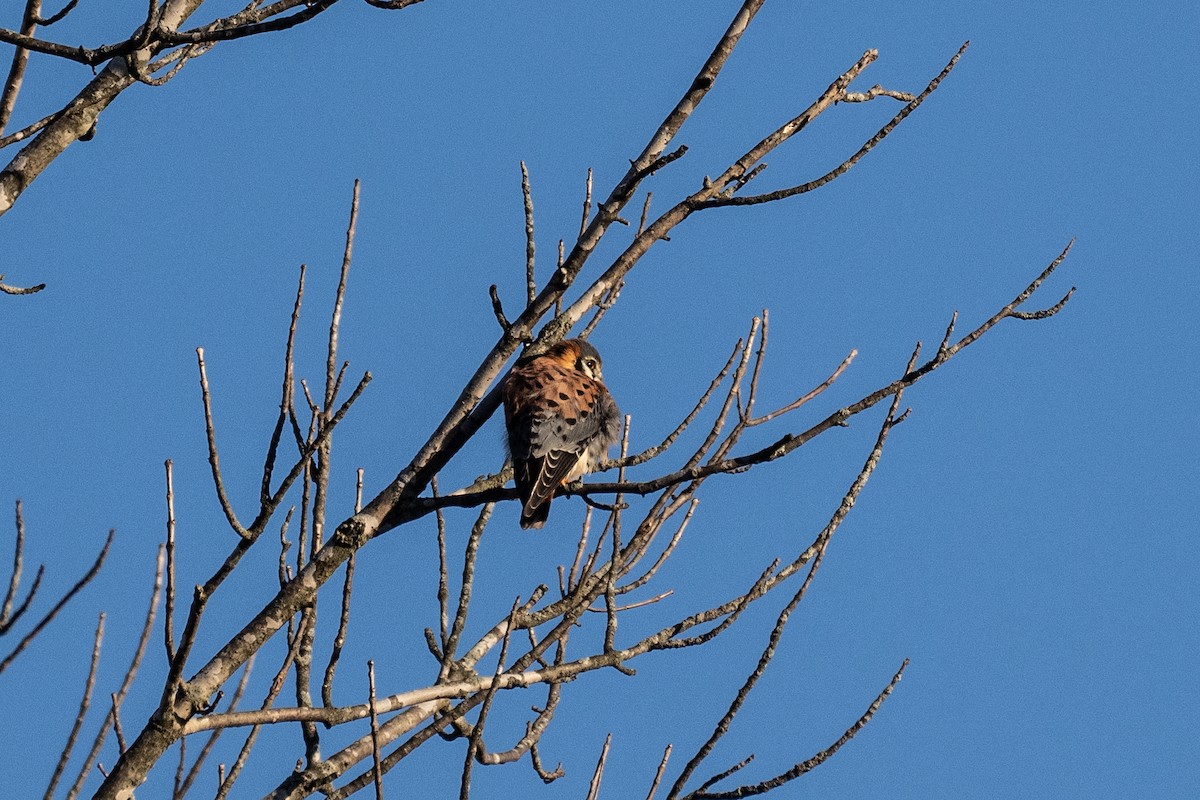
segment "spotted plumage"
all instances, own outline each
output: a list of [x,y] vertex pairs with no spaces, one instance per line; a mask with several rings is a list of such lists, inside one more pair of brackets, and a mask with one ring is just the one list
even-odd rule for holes
[[522,528],[541,528],[545,523],[555,491],[563,485],[580,478],[599,464],[619,437],[621,414],[611,395],[602,382],[602,362],[599,354],[591,344],[581,339],[564,340],[542,354],[519,361],[505,378],[502,387],[509,450],[512,458],[516,486],[522,503],[520,522]]

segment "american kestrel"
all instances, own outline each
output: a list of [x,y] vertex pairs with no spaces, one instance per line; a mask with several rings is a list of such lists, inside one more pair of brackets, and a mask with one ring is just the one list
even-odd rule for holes
[[621,413],[602,381],[602,360],[594,346],[582,339],[564,340],[541,354],[518,362],[504,379],[502,387],[509,450],[512,457],[516,487],[522,503],[520,522],[522,528],[541,528],[547,519],[551,501],[557,489],[596,468],[619,437]]

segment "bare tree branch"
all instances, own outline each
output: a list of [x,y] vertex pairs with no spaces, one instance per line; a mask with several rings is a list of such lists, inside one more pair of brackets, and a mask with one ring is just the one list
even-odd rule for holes
[[[17,96],[20,91],[30,51],[24,48],[18,47],[14,51],[13,61],[0,94],[0,134],[4,131],[11,117]],[[20,35],[32,37],[36,30],[41,10],[41,0],[27,0],[20,31]]]
[[238,520],[227,495],[220,470],[211,403],[211,398],[205,364],[203,347],[196,350],[199,371],[210,465],[214,483],[221,506],[231,527],[242,539],[249,539],[253,536]]
[[19,588],[23,567],[25,531],[22,504],[18,499],[15,510],[16,537],[14,547],[13,567],[7,591],[0,612],[0,636],[5,635],[22,617],[37,593],[44,573],[44,565],[40,565],[32,585],[26,597],[14,611],[13,606]]
[[765,793],[781,786],[818,766],[835,753],[867,724],[898,683],[909,662],[907,658],[888,684],[873,701],[866,711],[834,744],[810,758],[797,764],[788,771],[757,784],[742,786],[730,791],[709,793],[702,790],[688,795],[689,800],[732,800],[736,798],[743,798]]
[[[118,707],[127,695],[136,677],[150,639],[162,585],[166,549],[160,546],[156,566],[151,596],[141,633],[129,666],[122,682],[116,693],[116,703]],[[71,787],[66,796],[67,800],[77,797],[96,760],[105,741],[113,719],[111,713],[102,723],[93,741],[92,746]]]
[[673,748],[669,743],[665,749],[663,755],[648,793],[646,800],[653,800],[655,794],[664,774]]
[[79,0],[69,0],[60,11],[48,17],[36,17],[34,21],[38,24],[48,27],[60,21],[76,8]]
[[[537,297],[537,283],[535,277],[535,260],[536,248],[534,230],[534,216],[532,194],[528,170],[523,160],[520,165],[522,179],[521,184],[525,219],[526,253],[525,269],[527,296],[527,305],[532,304]],[[498,311],[498,316],[502,321],[502,327],[506,327],[502,312]],[[493,298],[498,308],[498,299],[493,293]],[[589,197],[590,195],[590,171],[589,173]]]
[[345,578],[343,586],[341,610],[338,627],[324,675],[321,692],[324,705],[328,707],[333,705],[332,696],[332,688],[337,665],[346,639],[350,613],[350,602],[353,584],[353,579],[355,563],[355,555],[351,555],[346,564]]
[[[738,197],[726,196],[701,200],[698,206],[702,208],[735,205],[751,205],[780,200],[817,189],[845,173],[880,142],[930,95],[955,66],[969,45],[966,41],[943,69],[929,84],[854,154],[837,167],[819,178],[804,184],[759,195]],[[726,174],[735,177],[764,156],[780,143],[801,130],[818,114],[834,102],[845,101],[847,83],[835,82],[817,104],[773,134],[750,151]],[[859,63],[864,67],[877,57],[877,51],[869,51]]]
[[[47,284],[43,283],[28,287],[19,287],[6,284],[2,282],[4,276],[0,273],[0,292],[11,295],[23,295],[34,294],[44,289]],[[4,139],[0,139],[0,146],[3,146]]]
[[173,479],[173,464],[169,458],[165,462],[166,479],[167,533],[165,546],[166,562],[166,596],[164,614],[164,642],[168,664],[175,659],[174,619],[175,585],[175,523]]
[[[115,532],[110,530],[104,545],[90,568],[31,629],[18,643],[14,648],[0,663],[0,673],[4,672],[15,660],[57,616],[60,612],[98,573],[108,555]],[[24,612],[24,605],[17,611]],[[35,579],[35,589],[38,584]],[[32,590],[29,599],[32,600]]]
[[612,733],[607,734],[607,736],[591,780],[586,800],[597,800],[609,749],[611,743]]
[[375,788],[376,800],[383,800],[382,773],[380,764],[379,731],[378,715],[375,706],[376,690],[375,685],[374,662],[368,660],[370,717],[372,741],[373,775]]
[[44,796],[47,800],[51,799],[68,762],[85,719],[94,689],[104,631],[105,613],[100,612],[94,640],[91,661],[82,699],[72,727],[50,780]]

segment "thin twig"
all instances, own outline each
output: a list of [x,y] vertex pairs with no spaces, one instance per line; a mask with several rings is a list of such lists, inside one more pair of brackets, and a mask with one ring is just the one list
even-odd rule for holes
[[[437,593],[439,608],[439,626],[441,647],[444,653],[447,646],[449,633],[449,615],[448,562],[446,544],[446,522],[444,513],[439,510],[436,515],[439,574]],[[431,481],[431,490],[435,498],[439,492],[436,475]]]
[[171,459],[167,459],[164,464],[166,473],[167,532],[165,549],[166,559],[166,593],[164,615],[164,640],[167,662],[170,663],[175,658],[174,631],[175,579],[175,521],[173,483],[173,464]]
[[120,706],[117,695],[115,692],[110,695],[111,701],[110,718],[112,722],[112,727],[117,741],[119,754],[123,755],[127,751],[127,746],[120,720],[119,712]]
[[762,327],[758,350],[756,354],[754,366],[751,377],[749,392],[744,409],[741,415],[743,421],[752,417],[753,408],[757,397],[759,380],[768,344],[769,334],[769,310],[764,308],[762,312]]
[[323,702],[325,706],[332,706],[332,689],[334,677],[338,661],[345,643],[350,613],[350,605],[356,554],[352,554],[346,563],[345,577],[343,587],[341,609],[338,626],[330,656],[324,675],[321,692]]
[[515,617],[521,604],[519,595],[513,602],[501,644],[501,648],[491,687],[486,692],[478,718],[471,731],[466,751],[466,755],[461,777],[460,800],[469,800],[470,784],[473,763],[478,758],[482,763],[485,752],[483,737],[483,732],[498,686],[498,678],[504,671],[511,634],[515,626]]
[[[516,762],[526,752],[530,753],[535,771],[544,783],[549,784],[565,775],[560,762],[553,772],[548,772],[541,766],[537,751],[538,743],[551,721],[561,696],[561,684],[550,682],[545,707],[539,710],[535,707],[531,709],[539,714],[532,722],[526,722],[526,733],[513,747],[506,751],[482,753],[479,756],[479,762],[490,765]],[[564,646],[560,638],[554,663],[562,664],[564,656]]]
[[613,307],[619,298],[621,290],[625,286],[623,281],[615,285],[607,294],[604,298],[597,303],[595,313],[583,330],[579,335],[579,338],[587,339],[593,332],[605,315],[607,311]]
[[244,539],[251,539],[252,535],[238,520],[226,492],[220,469],[211,404],[211,399],[204,358],[204,348],[196,348],[198,363],[209,455],[210,466],[219,501],[228,522],[237,535]]
[[357,178],[354,183],[349,221],[345,237],[345,244],[339,280],[335,296],[335,303],[331,318],[327,351],[326,380],[324,407],[327,414],[335,402],[334,389],[341,313],[345,295],[352,255],[359,208],[360,182]]
[[442,669],[442,678],[448,675],[466,619],[473,589],[475,562],[480,540],[494,508],[494,504],[488,503],[483,506],[469,536],[465,551],[461,586],[457,609],[447,641],[443,650],[444,661]]
[[698,498],[692,497],[689,502],[685,515],[672,538],[651,567],[640,577],[620,587],[618,591],[623,594],[641,587],[652,578],[671,555],[681,539],[688,525],[699,502]]
[[589,505],[585,511],[585,516],[583,521],[575,555],[566,583],[564,594],[574,589],[581,577],[580,570],[583,554],[586,550],[592,517],[592,509]]
[[69,0],[60,11],[46,18],[38,17],[35,20],[37,24],[48,27],[60,21],[67,16],[70,12],[74,10],[80,0]]
[[[244,767],[261,729],[261,724],[254,724],[246,738],[233,765],[221,781],[219,790],[214,800],[225,800]],[[294,661],[299,641],[298,635],[289,648],[281,665],[273,679],[267,694],[260,707],[261,712],[268,711],[283,688]]]
[[644,231],[653,193],[648,191],[646,194],[641,213],[637,230],[636,235],[641,235]]
[[700,786],[696,793],[703,793],[705,790],[729,777],[747,766],[754,761],[756,755],[752,754],[725,770],[711,777]]
[[648,793],[646,800],[653,800],[655,794],[663,776],[673,748],[672,744],[668,744],[665,749],[663,755]]
[[[855,349],[851,351],[832,373],[820,384],[792,402],[759,417],[746,419],[744,424],[748,427],[756,426],[771,421],[780,416],[790,413],[809,402],[830,387],[853,361],[859,352]],[[749,407],[746,413],[749,414]]]
[[[619,576],[623,576],[628,567],[621,563],[622,556],[621,543],[621,527],[622,517],[620,509],[624,497],[619,493],[615,498],[611,521],[611,534],[612,554],[604,592],[605,606],[607,612],[604,645],[605,652],[612,652],[615,648],[615,637],[618,624],[616,597],[616,585]],[[631,415],[625,415],[620,450],[622,460],[628,455],[629,438],[631,423]],[[624,481],[625,467],[621,467],[618,473],[618,482]]]
[[105,612],[100,612],[94,639],[90,665],[83,696],[73,725],[55,768],[44,796],[47,800],[51,800],[71,755],[88,710],[94,689],[104,630]]
[[174,779],[172,796],[172,800],[183,797],[181,793],[184,780],[186,775],[187,761],[187,738],[182,738],[179,743],[178,758]]
[[[297,706],[303,708],[312,707],[311,675],[317,614],[316,606],[314,602],[303,609],[297,636],[299,643],[295,660],[294,674],[295,678],[295,694]],[[320,734],[315,722],[302,721],[300,725],[305,747],[305,756],[308,766],[321,761]]]
[[588,608],[587,611],[598,613],[616,613],[648,606],[656,603],[673,595],[674,590],[667,590],[655,596],[644,600],[622,605],[618,605],[614,604],[603,609],[597,608]]
[[374,661],[369,659],[368,664],[370,716],[370,726],[372,741],[373,773],[376,800],[383,800],[382,771],[380,761],[379,725],[376,707],[376,689],[375,684]]
[[[740,338],[735,344],[730,355],[722,368],[712,380],[693,408],[673,431],[659,444],[639,453],[622,460],[621,464],[628,466],[634,466],[644,463],[666,451],[692,423],[707,404],[715,391],[724,380],[735,361],[739,352],[742,348],[743,343]],[[615,464],[608,464],[605,468],[611,468]]]
[[[3,91],[0,97],[0,135],[4,131],[11,117],[16,100],[21,88],[30,51],[22,47],[16,47],[11,67],[3,86]],[[41,0],[27,0],[20,30],[22,35],[32,37],[36,30],[41,10]]]
[[[531,188],[528,171],[525,162],[520,162],[526,241],[526,258],[525,267],[527,298],[527,305],[532,305],[537,295],[537,285],[535,277],[535,241],[533,204]],[[494,296],[494,303],[498,302]]]
[[612,733],[606,735],[605,742],[600,754],[599,758],[589,785],[589,790],[585,800],[597,800],[609,749],[611,743]]
[[511,324],[504,311],[501,299],[498,292],[498,288],[496,284],[491,284],[489,288],[489,293],[492,303],[493,312],[501,329],[502,332],[507,332],[511,326]]
[[[62,116],[64,111],[60,110],[46,116],[20,130],[4,136],[0,136],[0,149],[24,140],[39,132]],[[23,294],[34,293],[45,288],[45,283],[25,289],[7,286],[0,284],[0,291],[12,294]]]
[[583,204],[581,225],[580,228],[580,237],[582,237],[587,229],[591,210],[593,182],[593,169],[589,167],[587,173],[585,196]]
[[296,294],[291,315],[285,350],[284,371],[278,417],[273,430],[264,464],[262,483],[260,491],[260,506],[265,507],[271,503],[270,485],[279,445],[285,425],[290,419],[293,427],[293,433],[297,440],[301,439],[294,411],[294,348],[305,283],[306,264],[300,264]]
[[557,764],[556,769],[552,772],[545,770],[542,764],[539,749],[536,741],[531,744],[529,748],[531,764],[540,778],[547,784],[551,783],[561,778],[566,776],[561,763]]
[[839,102],[855,103],[862,102],[866,102],[881,97],[888,97],[906,102],[912,102],[916,97],[911,93],[886,89],[877,83],[866,92],[859,93],[845,92]]

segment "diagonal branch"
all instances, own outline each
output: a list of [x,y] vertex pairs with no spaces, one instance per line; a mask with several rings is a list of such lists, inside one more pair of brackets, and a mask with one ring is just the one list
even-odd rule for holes
[[90,568],[58,601],[32,628],[0,663],[0,673],[4,672],[15,660],[57,616],[66,605],[89,583],[95,578],[107,557],[112,544],[115,532],[110,530],[104,545]]
[[[969,45],[968,41],[963,44],[942,70],[927,86],[923,91],[909,102],[885,125],[850,157],[828,173],[812,181],[789,188],[758,195],[737,197],[725,196],[702,201],[699,207],[714,207],[740,205],[751,205],[780,200],[820,188],[848,171],[880,142],[930,95],[955,66]],[[736,172],[731,168],[732,178],[742,174],[749,165],[755,163],[775,146],[798,130],[782,134],[789,127],[784,125],[773,137],[779,137],[779,141],[772,142],[772,137],[767,138],[738,162]],[[843,85],[834,101],[847,99]],[[790,125],[803,119],[805,114],[788,124]],[[869,51],[867,55],[873,57],[874,51]],[[727,179],[724,174],[721,180]]]
[[[15,50],[12,63],[0,94],[0,135],[5,130],[11,117],[16,100],[21,88],[30,51],[19,46]],[[41,0],[27,0],[20,31],[21,35],[32,37],[36,30],[41,11]]]
[[[127,670],[115,698],[114,707],[119,707],[127,695],[138,672],[150,639],[162,584],[165,557],[164,548],[160,547],[155,570],[155,574],[151,597],[141,634]],[[66,796],[67,800],[77,797],[94,764],[105,741],[114,718],[111,708],[93,740],[92,745],[80,768],[72,785]]]
[[810,771],[825,761],[868,724],[875,713],[891,693],[900,680],[909,662],[906,658],[889,683],[872,702],[864,714],[829,747],[821,751],[812,757],[795,765],[789,770],[765,781],[756,784],[742,786],[729,791],[711,793],[702,791],[689,794],[685,800],[733,800],[766,793]]
[[90,666],[82,699],[72,727],[46,790],[45,797],[52,798],[55,790],[68,762],[87,714],[94,689],[104,631],[105,613],[101,611],[95,633]]
[[45,568],[44,564],[40,565],[32,585],[26,597],[14,610],[13,605],[18,591],[23,568],[25,529],[22,502],[17,500],[15,513],[16,537],[14,548],[13,567],[3,604],[0,608],[0,635],[6,634],[25,613],[40,587]]

